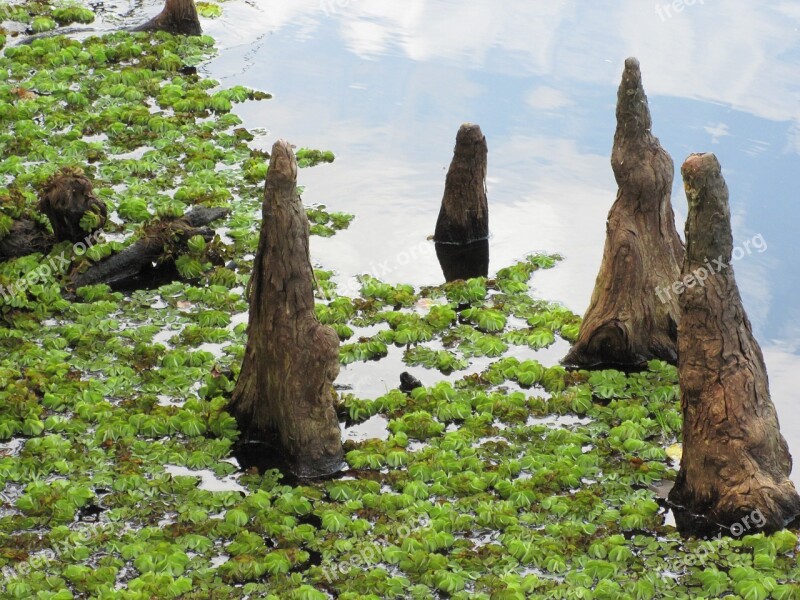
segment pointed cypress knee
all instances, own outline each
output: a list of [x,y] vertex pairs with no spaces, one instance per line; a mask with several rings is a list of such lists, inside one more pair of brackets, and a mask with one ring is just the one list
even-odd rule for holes
[[610,366],[638,368],[651,359],[661,359],[674,364],[677,360],[676,340],[679,318],[678,299],[671,286],[679,279],[684,253],[683,245],[677,233],[670,199],[674,168],[672,160],[651,131],[651,117],[641,78],[639,63],[635,58],[627,58],[619,89],[616,113],[617,122],[611,161],[618,188],[617,198],[608,215],[606,239],[602,261],[589,307],[584,316],[577,341],[562,362],[568,366],[587,368]]
[[320,323],[314,313],[313,274],[309,253],[309,224],[296,187],[297,163],[289,143],[279,140],[273,147],[266,181],[259,244],[248,289],[249,297],[248,341],[243,365],[229,407],[246,438],[270,444],[289,465],[292,472],[301,477],[323,476],[339,470],[343,463],[343,452],[335,404],[334,380],[339,372],[338,337],[333,329]]
[[466,123],[461,126],[457,134],[453,157],[446,177],[445,188],[434,236],[437,256],[447,281],[488,275],[488,205],[486,191],[486,183],[488,152],[486,140],[478,125]]
[[792,461],[770,398],[766,369],[762,354],[742,305],[731,262],[733,247],[727,189],[719,163],[713,154],[693,154],[685,162],[682,171],[689,207],[686,229],[687,254],[682,273],[684,289],[680,297],[681,319],[678,331],[679,369],[683,418],[683,452],[680,471],[668,499],[675,505],[676,524],[682,532],[703,535],[720,531],[738,536],[745,532],[779,530],[800,513],[800,499],[789,477]]
[[192,35],[202,35],[202,30],[196,8],[193,0],[166,0],[164,8],[160,13],[145,23],[132,29],[132,31],[164,31],[175,34]]

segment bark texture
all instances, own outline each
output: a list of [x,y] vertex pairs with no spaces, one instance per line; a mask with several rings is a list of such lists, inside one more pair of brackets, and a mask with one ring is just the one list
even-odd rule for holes
[[[49,219],[57,242],[68,241],[75,243],[79,242],[103,227],[107,218],[107,208],[104,202],[95,196],[92,183],[83,173],[80,169],[67,168],[54,175],[46,184],[40,196],[38,207]],[[98,225],[90,230],[84,230],[79,223],[87,212],[94,212],[98,217]]]
[[123,250],[93,265],[85,271],[70,277],[74,288],[103,283],[116,287],[128,286],[132,289],[146,287],[148,277],[163,282],[156,272],[159,267],[153,267],[154,263],[163,264],[165,260],[172,265],[171,257],[182,250],[189,239],[195,235],[202,235],[207,242],[214,238],[214,231],[203,226],[227,214],[227,209],[197,207],[179,219],[161,221],[148,228],[143,237]]
[[488,149],[485,138],[479,126],[474,124],[463,124],[457,134],[453,157],[446,178],[445,189],[435,230],[434,241],[438,243],[457,244],[467,244],[488,238],[488,208],[486,192],[486,184]]
[[164,8],[160,13],[145,23],[132,29],[132,31],[164,31],[175,34],[192,35],[202,35],[202,30],[197,11],[193,0],[166,0]]
[[611,161],[618,188],[616,200],[609,213],[603,258],[589,307],[585,313],[577,341],[562,362],[568,366],[591,368],[610,366],[635,369],[651,359],[661,359],[673,363],[677,362],[676,341],[679,318],[678,297],[671,292],[672,284],[679,279],[684,253],[683,245],[677,233],[670,199],[674,168],[672,160],[651,131],[651,117],[641,78],[639,63],[634,57],[626,60],[618,95],[616,114],[617,122]]
[[319,323],[314,312],[313,280],[314,276],[309,254],[309,224],[296,188],[297,164],[290,145],[283,140],[273,145],[266,182],[259,245],[248,290],[249,306],[248,341],[244,361],[230,405],[230,412],[237,420],[246,438],[271,443],[275,451],[283,454],[294,474],[303,477],[324,476],[339,470],[344,462],[333,384],[339,371],[338,338],[333,329]]
[[769,394],[767,373],[760,347],[753,337],[750,324],[743,308],[731,264],[732,242],[727,188],[714,154],[693,154],[685,162],[682,171],[689,207],[686,229],[687,254],[682,273],[685,289],[680,297],[682,315],[678,334],[679,368],[683,417],[683,452],[680,471],[668,499],[676,506],[676,523],[684,532],[704,534],[727,529],[735,535],[760,530],[772,531],[781,529],[800,513],[800,498],[789,478],[792,462]]

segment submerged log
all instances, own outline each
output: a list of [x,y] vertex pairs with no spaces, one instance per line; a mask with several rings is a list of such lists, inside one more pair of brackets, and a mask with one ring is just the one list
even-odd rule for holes
[[733,245],[727,189],[719,163],[713,154],[693,154],[685,162],[682,171],[689,207],[686,229],[687,256],[682,271],[681,320],[678,330],[679,369],[683,418],[683,451],[680,470],[668,500],[675,505],[676,524],[682,532],[702,535],[728,532],[736,536],[748,532],[780,530],[800,513],[800,497],[789,478],[792,462],[786,442],[780,432],[777,415],[769,394],[767,373],[762,353],[752,334],[750,323],[743,308],[731,263]]
[[260,238],[248,291],[249,297],[248,341],[243,364],[229,408],[247,439],[270,443],[275,452],[283,455],[295,475],[303,477],[325,476],[339,470],[344,465],[339,423],[336,415],[333,382],[339,371],[338,338],[333,329],[320,323],[314,313],[313,274],[309,252],[309,224],[296,188],[297,164],[289,143],[279,140],[273,147],[265,187]]
[[584,316],[577,341],[562,362],[567,366],[589,368],[608,366],[636,369],[651,359],[661,359],[674,364],[677,360],[676,341],[679,318],[678,299],[671,288],[679,278],[685,250],[676,229],[670,198],[674,169],[672,160],[651,131],[651,117],[641,78],[639,63],[634,57],[626,61],[618,96],[616,113],[617,121],[611,163],[619,189],[607,221],[607,234],[602,261],[589,307]]
[[[64,168],[48,180],[40,196],[38,207],[48,218],[52,226],[56,242],[69,241],[76,243],[102,229],[107,219],[107,208],[104,202],[95,196],[92,182],[86,177],[81,169],[73,168]],[[85,217],[92,217],[90,225],[85,229],[81,222],[86,222]]]
[[72,286],[76,288],[88,285],[107,284],[113,287],[146,287],[146,277],[158,278],[153,265],[162,263],[165,258],[165,247],[180,248],[194,235],[202,235],[207,242],[214,238],[214,231],[203,226],[227,214],[229,209],[197,207],[179,219],[163,220],[149,226],[141,238],[120,252],[93,265],[85,271],[71,276]]
[[22,219],[14,222],[10,229],[9,233],[0,240],[0,261],[19,257],[38,252],[47,254],[54,244],[54,237],[44,226],[37,222],[29,219]]
[[175,34],[192,35],[202,35],[202,30],[196,8],[193,0],[167,0],[162,12],[143,24],[130,30],[135,31],[164,31]]

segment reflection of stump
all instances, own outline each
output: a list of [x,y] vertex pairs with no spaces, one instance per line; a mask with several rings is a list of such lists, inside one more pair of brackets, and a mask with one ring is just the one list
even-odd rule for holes
[[102,228],[107,220],[107,209],[105,203],[94,195],[92,182],[80,170],[67,168],[54,175],[47,183],[40,197],[38,209],[46,214],[51,223],[57,242],[65,241],[78,242]]
[[[744,311],[731,265],[732,241],[727,189],[718,161],[712,153],[689,156],[682,168],[689,210],[686,226],[687,257],[682,271],[685,289],[680,297],[681,321],[678,334],[680,379],[683,415],[683,453],[680,471],[669,499],[683,510],[676,511],[676,523],[684,532],[704,534],[723,527],[738,535],[745,531],[781,529],[800,512],[800,499],[790,479],[791,460],[768,390],[768,380],[761,350],[752,335],[749,321]],[[706,518],[698,523],[697,515]]]
[[488,275],[488,207],[486,191],[486,184],[488,149],[485,138],[479,126],[474,124],[463,124],[457,134],[453,157],[446,178],[444,193],[434,235],[437,256],[447,281]]
[[165,6],[161,13],[145,23],[132,29],[132,31],[164,31],[175,34],[194,35],[201,35],[202,31],[196,8],[193,0],[166,0]]
[[334,405],[333,382],[339,371],[338,338],[334,330],[319,323],[314,313],[313,280],[314,276],[309,255],[309,224],[296,188],[297,164],[288,142],[278,140],[273,147],[266,182],[259,245],[248,290],[250,306],[247,347],[243,365],[229,408],[248,438],[268,442],[277,437],[277,446],[291,464],[294,473],[305,477],[322,476],[341,469],[343,456],[339,425]]
[[678,299],[670,290],[679,277],[684,250],[676,229],[670,200],[673,177],[673,161],[651,132],[651,119],[638,62],[635,58],[628,58],[618,92],[617,121],[611,163],[620,190],[608,216],[607,234],[603,257],[590,305],[584,317],[576,343],[562,362],[566,365],[588,368],[606,365],[626,367],[636,367],[651,359],[660,359],[675,363],[677,325],[679,318]]
[[487,238],[467,244],[451,244],[435,243],[435,249],[437,257],[447,282],[463,279],[488,276],[489,258],[489,243]]

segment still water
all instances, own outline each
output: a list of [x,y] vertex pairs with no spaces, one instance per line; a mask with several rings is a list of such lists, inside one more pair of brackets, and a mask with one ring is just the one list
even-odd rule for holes
[[[795,407],[800,378],[800,263],[796,219],[800,218],[800,2],[667,1],[526,2],[415,0],[401,3],[385,0],[238,0],[225,3],[223,19],[204,22],[206,32],[218,39],[221,53],[205,70],[226,85],[243,84],[274,93],[274,100],[237,107],[247,126],[265,131],[257,142],[267,149],[279,137],[298,145],[334,150],[336,162],[300,172],[306,204],[318,203],[357,215],[349,230],[327,240],[312,240],[313,260],[322,267],[334,270],[345,287],[357,273],[370,273],[391,282],[439,284],[442,275],[429,236],[433,231],[456,132],[462,122],[480,123],[489,145],[489,189],[492,272],[534,251],[558,252],[566,258],[555,269],[534,275],[534,294],[561,302],[580,315],[586,310],[602,253],[606,216],[617,192],[609,161],[613,133],[616,90],[626,56],[639,57],[656,133],[678,167],[690,152],[712,151],[720,158],[730,190],[735,245],[750,248],[734,265],[744,303],[767,360],[773,396],[794,455],[800,457],[800,414]],[[679,228],[682,232],[687,204],[678,174],[672,196]]]

